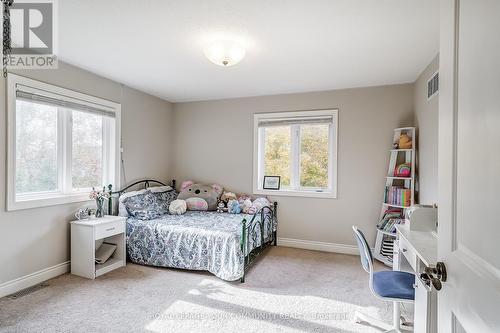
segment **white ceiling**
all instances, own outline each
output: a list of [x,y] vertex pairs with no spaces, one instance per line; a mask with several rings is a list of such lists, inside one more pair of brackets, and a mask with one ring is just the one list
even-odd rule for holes
[[[233,0],[179,0],[175,1],[145,0],[61,0],[59,4],[59,55],[61,60],[173,102],[326,90],[344,88],[412,82],[438,52],[438,1],[432,0]],[[236,38],[247,47],[247,55],[238,65],[226,68],[215,65],[204,58],[203,47],[209,42],[227,35]]]

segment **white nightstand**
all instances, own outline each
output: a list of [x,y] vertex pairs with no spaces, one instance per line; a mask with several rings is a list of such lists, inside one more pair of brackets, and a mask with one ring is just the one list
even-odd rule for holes
[[[117,216],[104,216],[106,217],[87,220],[80,220],[71,222],[71,273],[83,277],[93,279],[115,269],[126,265],[126,249],[125,224],[126,218]],[[107,243],[117,244],[117,248],[113,255],[103,264],[95,264],[96,241],[103,240]]]

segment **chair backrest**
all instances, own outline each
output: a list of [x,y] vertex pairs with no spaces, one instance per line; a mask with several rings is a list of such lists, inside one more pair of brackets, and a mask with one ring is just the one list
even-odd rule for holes
[[369,273],[372,273],[373,267],[373,257],[369,246],[364,235],[356,226],[352,226],[352,228],[355,234],[359,249],[360,253],[360,258],[362,266],[365,271]]

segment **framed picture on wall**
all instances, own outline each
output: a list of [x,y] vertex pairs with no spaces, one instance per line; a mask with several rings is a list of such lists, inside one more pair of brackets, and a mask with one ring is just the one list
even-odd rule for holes
[[268,190],[279,190],[280,188],[280,176],[264,176],[263,187],[263,189]]

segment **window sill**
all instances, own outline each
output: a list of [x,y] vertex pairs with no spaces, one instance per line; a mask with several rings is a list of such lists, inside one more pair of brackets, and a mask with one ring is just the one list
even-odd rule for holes
[[15,198],[15,200],[9,199],[7,206],[7,210],[11,211],[34,208],[51,206],[64,204],[81,202],[90,201],[88,193],[59,194],[55,194],[40,196],[32,195],[34,196],[27,196],[20,198]]
[[303,197],[316,198],[322,198],[335,199],[337,196],[335,191],[324,192],[310,191],[306,191],[284,190],[272,190],[254,189],[253,193],[258,195],[281,196]]

